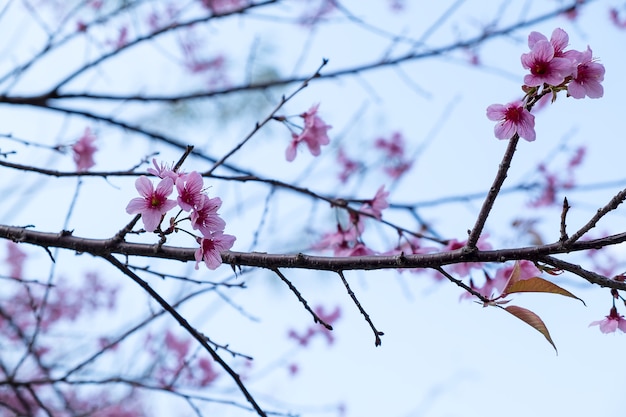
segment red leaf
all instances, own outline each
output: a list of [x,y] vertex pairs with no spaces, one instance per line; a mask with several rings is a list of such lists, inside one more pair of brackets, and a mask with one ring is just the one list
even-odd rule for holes
[[504,311],[505,310],[534,328],[541,333],[554,348],[558,355],[558,351],[551,337],[547,328],[544,323],[538,315],[531,311],[527,309],[517,306],[510,306],[504,307]]

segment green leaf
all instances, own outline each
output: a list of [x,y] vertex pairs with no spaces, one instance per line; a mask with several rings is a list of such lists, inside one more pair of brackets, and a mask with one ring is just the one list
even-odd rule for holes
[[[525,292],[548,293],[557,294],[577,299],[581,301],[585,305],[586,305],[584,301],[563,288],[547,280],[537,277],[533,277],[528,279],[511,282],[513,279],[508,283],[503,293],[503,294],[520,293]],[[514,270],[513,275],[516,274]]]
[[553,341],[545,324],[538,315],[531,311],[527,309],[517,306],[509,306],[507,307],[503,307],[503,309],[526,323],[541,333],[553,347],[558,355],[558,351]]

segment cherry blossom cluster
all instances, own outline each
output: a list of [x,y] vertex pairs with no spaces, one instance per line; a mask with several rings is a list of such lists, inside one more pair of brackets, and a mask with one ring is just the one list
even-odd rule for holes
[[[411,156],[407,154],[406,141],[404,135],[400,132],[393,132],[389,139],[382,137],[375,138],[371,145],[371,149],[379,153],[377,156],[379,159],[377,163],[380,167],[382,172],[393,180],[398,180],[411,169],[413,163]],[[339,179],[342,183],[346,183],[353,175],[368,168],[370,170],[370,163],[363,160],[359,160],[349,157],[343,148],[339,148],[337,158],[337,162],[342,171],[339,174]]]
[[75,162],[77,171],[83,172],[86,171],[95,165],[94,159],[93,157],[97,149],[94,143],[97,139],[89,127],[86,127],[83,134],[72,146],[72,150],[74,162]]
[[556,100],[557,93],[561,91],[567,91],[567,95],[580,100],[586,96],[590,98],[599,98],[603,96],[603,89],[601,82],[604,78],[605,70],[604,66],[594,61],[590,47],[583,51],[565,50],[568,45],[569,39],[568,34],[562,29],[558,28],[553,31],[550,40],[539,32],[531,32],[528,38],[528,44],[530,52],[522,54],[521,59],[522,66],[530,72],[524,76],[523,90],[526,94],[523,99],[514,101],[505,105],[499,104],[490,105],[487,109],[487,117],[497,123],[494,129],[495,135],[498,139],[510,139],[516,134],[528,141],[534,141],[536,137],[534,116],[530,112],[534,104],[542,97],[548,94],[552,94],[552,101]]
[[362,239],[362,235],[365,228],[365,224],[361,213],[369,214],[373,218],[380,220],[382,219],[382,210],[390,206],[387,200],[389,194],[382,185],[377,191],[374,198],[364,201],[358,211],[350,211],[348,224],[344,226],[338,222],[336,232],[324,234],[318,243],[313,245],[312,249],[319,250],[333,250],[335,256],[359,256],[376,254],[376,252],[366,246]]
[[[139,177],[134,184],[141,197],[133,198],[126,207],[127,214],[141,214],[145,232],[157,232],[163,236],[179,230],[178,224],[185,220],[189,220],[193,229],[201,233],[203,237],[195,237],[201,247],[195,252],[196,270],[202,260],[210,270],[215,270],[222,262],[220,252],[231,248],[236,238],[232,235],[224,234],[225,222],[217,212],[223,203],[219,197],[210,198],[205,191],[202,176],[197,172],[183,173],[169,168],[163,164],[159,165],[153,160],[155,169],[151,168],[147,171],[161,179],[155,188],[151,180],[145,176]],[[168,227],[162,231],[161,225],[166,213],[178,206],[179,210],[178,214],[170,219]],[[178,197],[174,200],[168,198],[176,187]],[[188,212],[189,216],[178,219],[183,212]]]
[[[313,156],[319,156],[321,152],[321,145],[328,145],[330,141],[327,132],[332,126],[326,124],[317,114],[319,103],[311,107],[308,111],[301,114],[300,117],[304,119],[304,126],[299,134],[292,132],[292,139],[286,150],[286,157],[287,161],[291,162],[295,159],[297,152],[297,148],[304,142]],[[285,121],[284,116],[276,119],[278,120]]]

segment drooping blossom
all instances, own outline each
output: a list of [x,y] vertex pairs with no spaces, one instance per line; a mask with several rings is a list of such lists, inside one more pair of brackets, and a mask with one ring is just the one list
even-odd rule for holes
[[177,200],[180,207],[185,211],[190,211],[196,207],[202,206],[203,202],[203,180],[201,175],[198,172],[194,171],[188,174],[182,175],[177,178],[175,183],[178,194]]
[[201,232],[203,236],[210,237],[213,232],[223,231],[225,227],[225,221],[218,215],[217,211],[221,206],[222,202],[219,197],[209,198],[206,194],[202,194],[201,199],[201,203],[197,205],[191,213],[191,220],[192,228]]
[[384,190],[384,184],[377,191],[373,199],[368,201],[361,207],[359,211],[371,214],[375,218],[380,220],[382,217],[382,210],[389,207],[389,202],[388,204],[387,197],[389,196],[389,192]]
[[[530,74],[527,74],[524,78],[525,85],[532,87],[540,86],[546,83],[550,85],[556,86],[562,83],[568,76],[572,74],[575,68],[575,64],[573,60],[563,57],[555,56],[555,47],[549,40],[542,39],[532,43],[529,38],[529,43],[533,45],[529,53],[522,54],[521,59],[523,67],[530,70]],[[561,39],[557,39],[557,45],[560,46]]]
[[598,325],[601,332],[606,333],[616,332],[617,328],[623,332],[626,332],[626,321],[623,316],[618,313],[616,308],[612,307],[608,316],[604,319],[590,323],[589,326],[593,326]]
[[497,104],[490,105],[487,109],[487,116],[490,120],[498,122],[494,128],[495,138],[502,139],[511,139],[516,133],[522,138],[530,142],[536,140],[536,134],[534,129],[535,123],[535,118],[524,106],[523,102],[518,100],[505,105]]
[[86,171],[95,165],[93,156],[97,149],[97,148],[94,144],[97,138],[91,131],[90,127],[86,127],[82,136],[77,142],[72,145],[73,157],[77,171]]
[[590,98],[599,98],[603,96],[603,86],[599,83],[604,80],[605,69],[603,65],[593,61],[591,48],[587,47],[587,50],[579,53],[579,61],[575,75],[568,85],[568,94],[576,99],[581,99],[586,96]]
[[194,257],[195,255],[196,264],[195,269],[199,269],[199,263],[203,261],[209,269],[214,270],[222,264],[221,252],[228,250],[232,247],[236,239],[233,235],[223,234],[220,230],[209,235],[199,239],[200,247],[195,252]]
[[307,146],[312,155],[317,156],[321,154],[321,145],[328,145],[330,142],[327,132],[332,126],[326,124],[317,114],[319,104],[315,104],[306,112],[300,115],[304,120],[304,128],[300,134],[292,133],[292,140],[286,150],[286,159],[290,162],[294,160],[296,156],[298,146],[304,142]]
[[142,197],[135,198],[130,201],[126,209],[127,213],[132,214],[140,213],[144,224],[144,229],[148,232],[153,232],[157,228],[161,221],[162,216],[168,211],[177,205],[176,201],[166,198],[172,193],[174,184],[172,178],[165,178],[160,181],[155,190],[152,182],[145,176],[141,176],[136,180],[135,185],[137,190]]

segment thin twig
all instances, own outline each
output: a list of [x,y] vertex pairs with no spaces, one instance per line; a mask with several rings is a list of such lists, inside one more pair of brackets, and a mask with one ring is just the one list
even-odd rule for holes
[[516,133],[509,141],[507,148],[500,164],[494,181],[484,201],[474,226],[470,233],[465,247],[468,251],[472,251],[476,250],[476,245],[484,227],[486,221],[489,215],[506,177],[520,136]]
[[561,242],[565,242],[568,238],[567,232],[566,229],[566,216],[571,206],[569,206],[568,201],[566,197],[564,197],[562,211],[561,215],[560,232],[560,236],[559,241]]
[[277,274],[280,278],[297,297],[307,311],[313,316],[314,322],[322,325],[328,330],[333,330],[332,326],[320,318],[311,308],[306,300],[302,296],[298,289],[282,274],[278,268],[272,268],[272,271]]
[[568,246],[577,241],[587,232],[594,227],[601,218],[611,211],[616,209],[626,198],[626,189],[623,189],[610,200],[605,206],[598,210],[596,214],[581,228],[568,239],[564,242],[564,246]]
[[146,282],[113,256],[109,254],[102,257],[113,265],[139,285],[190,334],[232,378],[246,399],[257,413],[260,417],[267,417],[267,415],[257,403],[245,386],[239,376],[216,352],[208,343],[206,337],[198,331],[174,308],[157,292]]
[[349,295],[371,328],[375,336],[375,346],[380,346],[382,342],[380,336],[384,335],[383,331],[378,331],[374,325],[368,313],[364,310],[359,301],[354,293],[351,289],[344,275],[342,270],[338,270],[337,272],[341,279]]
[[434,269],[446,277],[450,281],[460,287],[464,289],[464,290],[480,299],[483,303],[485,305],[489,304],[491,300],[470,287],[464,283],[460,280],[453,277],[442,268],[440,267],[436,267],[432,269]]

